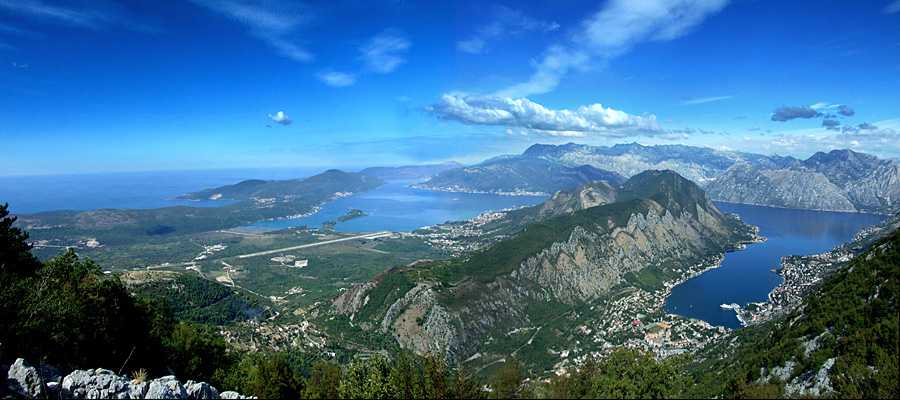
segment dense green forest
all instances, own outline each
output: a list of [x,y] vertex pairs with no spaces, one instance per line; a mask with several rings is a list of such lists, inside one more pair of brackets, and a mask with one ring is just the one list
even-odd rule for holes
[[[115,274],[105,275],[94,262],[80,258],[71,250],[43,263],[31,256],[27,234],[14,227],[6,206],[0,206],[0,331],[0,364],[7,365],[16,357],[56,366],[64,371],[100,367],[131,375],[144,372],[153,377],[172,373],[183,379],[204,380],[219,388],[267,398],[601,398],[774,397],[783,395],[783,382],[760,380],[761,368],[770,369],[792,359],[799,365],[794,374],[819,366],[826,359],[836,359],[831,374],[835,394],[841,397],[898,397],[898,283],[900,279],[900,233],[894,232],[826,281],[818,292],[808,298],[799,312],[768,324],[737,331],[731,339],[696,354],[679,356],[660,361],[641,351],[620,349],[601,359],[588,359],[579,370],[548,378],[530,375],[516,359],[509,358],[487,377],[446,364],[443,359],[432,356],[422,357],[405,353],[335,361],[296,351],[273,353],[242,353],[230,350],[213,325],[195,322],[221,322],[205,313],[193,313],[191,308],[154,298],[151,291],[133,296]],[[193,283],[186,292],[203,306],[230,298],[227,292]],[[824,336],[816,350],[804,355],[803,338]],[[222,313],[233,313],[237,304],[228,299]]]

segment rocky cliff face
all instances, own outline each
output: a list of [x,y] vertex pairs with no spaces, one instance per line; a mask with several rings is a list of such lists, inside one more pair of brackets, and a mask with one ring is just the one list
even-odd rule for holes
[[[392,302],[378,322],[382,331],[393,336],[401,346],[420,353],[441,351],[449,358],[460,361],[478,352],[486,337],[531,326],[547,316],[538,311],[547,303],[571,307],[606,295],[611,288],[626,283],[627,274],[647,269],[664,270],[694,262],[704,257],[722,252],[744,238],[741,223],[719,212],[698,186],[670,171],[649,171],[632,178],[619,189],[603,184],[592,184],[573,191],[558,194],[538,208],[548,217],[526,226],[522,232],[483,251],[436,267],[444,278],[425,278]],[[338,313],[349,314],[356,313],[345,305],[361,303],[353,299],[366,298],[364,294],[349,291],[334,302]],[[353,290],[373,291],[374,286],[362,285]],[[402,270],[406,276],[422,276],[413,270]]]
[[51,367],[33,367],[20,357],[8,370],[5,387],[12,395],[24,398],[110,399],[244,399],[251,398],[232,391],[220,392],[215,388],[204,382],[187,381],[182,383],[173,376],[167,376],[147,381],[133,380],[105,369],[75,370],[64,377]]
[[774,168],[741,162],[734,165],[706,186],[711,197],[717,200],[792,208],[838,211],[893,212],[900,206],[900,165],[888,160],[881,160],[873,156],[846,150],[835,150],[829,153],[817,153],[805,161],[790,164],[784,168]]
[[709,148],[675,145],[657,146],[643,146],[635,143],[614,145],[610,147],[581,145],[571,143],[563,145],[535,145],[526,150],[521,157],[538,159],[569,166],[588,165],[630,177],[649,169],[670,169],[703,186],[714,200],[793,208],[844,211],[858,211],[890,213],[900,209],[900,165],[896,161],[880,159],[874,156],[847,150],[836,150],[817,153],[804,161],[794,158],[715,150]]
[[573,190],[566,190],[557,192],[551,199],[541,205],[538,210],[538,215],[541,219],[559,215],[570,214],[576,211],[614,202],[617,196],[617,189],[607,182],[603,181],[598,181],[587,184]]
[[711,197],[721,201],[792,208],[838,211],[856,211],[856,208],[843,190],[831,182],[822,173],[784,169],[764,169],[741,163],[732,167],[707,186],[707,191]]

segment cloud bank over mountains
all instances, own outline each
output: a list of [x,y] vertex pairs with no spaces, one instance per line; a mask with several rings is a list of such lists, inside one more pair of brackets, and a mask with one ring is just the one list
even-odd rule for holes
[[579,107],[575,109],[551,109],[525,98],[511,98],[495,96],[473,96],[458,94],[444,94],[438,103],[428,107],[427,111],[442,119],[458,121],[466,124],[502,126],[510,128],[520,128],[552,136],[582,136],[588,133],[619,137],[641,134],[658,134],[663,132],[654,115],[636,116],[598,103]]

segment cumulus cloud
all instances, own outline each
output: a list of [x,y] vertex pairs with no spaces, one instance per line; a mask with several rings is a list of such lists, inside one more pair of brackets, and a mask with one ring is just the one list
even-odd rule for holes
[[822,126],[827,129],[832,130],[838,130],[838,127],[842,124],[838,121],[833,119],[824,119],[822,122]]
[[335,87],[344,87],[349,86],[354,84],[356,79],[355,75],[341,72],[333,71],[323,71],[316,76],[324,83],[330,86]]
[[683,101],[680,105],[695,105],[708,103],[721,101],[730,99],[734,96],[716,96],[712,97],[706,97],[690,99]]
[[511,36],[529,32],[536,32],[545,33],[558,30],[560,26],[556,22],[540,20],[526,15],[520,11],[501,5],[495,5],[491,11],[492,21],[488,24],[479,28],[471,37],[457,42],[457,50],[473,54],[479,54],[484,52],[488,43],[507,36]]
[[856,113],[855,112],[851,107],[844,105],[840,105],[837,109],[837,113],[843,116],[852,116]]
[[598,104],[581,106],[573,110],[565,109],[550,109],[524,98],[514,98],[494,96],[470,96],[459,94],[444,94],[439,102],[426,109],[440,118],[475,125],[488,125],[527,129],[534,132],[554,136],[583,136],[589,133],[620,137],[634,135],[648,135],[665,133],[660,128],[654,115],[636,116]]
[[564,45],[551,45],[543,54],[540,61],[535,62],[534,71],[529,80],[498,92],[514,97],[523,97],[535,94],[545,93],[555,88],[561,79],[571,71],[585,68],[588,62],[595,57],[606,60],[625,53],[638,44],[650,41],[669,41],[684,36],[703,22],[706,18],[719,12],[727,5],[728,0],[610,0],[577,27],[569,43]]
[[381,74],[386,74],[392,72],[405,62],[405,55],[407,51],[411,46],[410,42],[402,33],[392,30],[386,30],[373,37],[369,42],[360,48],[361,57],[370,71]]
[[272,121],[278,124],[285,125],[291,125],[292,121],[284,111],[279,111],[274,114],[268,114],[268,118]]
[[900,157],[900,119],[893,119],[866,124],[870,129],[861,129],[857,126],[843,125],[839,130],[831,130],[821,127],[806,128],[778,131],[767,134],[748,135],[741,137],[730,136],[724,137],[719,141],[714,140],[710,143],[719,142],[745,151],[772,154],[789,154],[804,158],[817,151],[827,151],[833,149],[842,149],[851,148],[882,157]]
[[312,54],[301,46],[287,37],[292,34],[309,19],[308,13],[298,3],[284,0],[190,0],[243,25],[249,30],[251,34],[285,57],[300,62],[309,62],[314,58]]
[[861,130],[873,130],[878,129],[878,127],[872,124],[865,122],[858,125],[857,128]]
[[833,128],[841,124],[835,119],[846,117],[850,117],[855,115],[855,110],[848,105],[840,104],[834,104],[823,102],[818,102],[808,106],[783,106],[776,109],[771,116],[771,120],[782,122],[797,119],[824,118],[823,127],[829,128]]
[[811,106],[783,106],[776,109],[771,116],[771,120],[782,122],[800,118],[805,119],[815,118],[823,115]]

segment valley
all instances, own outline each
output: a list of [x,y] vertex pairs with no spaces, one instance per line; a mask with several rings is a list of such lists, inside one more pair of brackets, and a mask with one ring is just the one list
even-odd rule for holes
[[[404,180],[392,180],[391,169],[376,169],[384,180],[330,170],[310,181],[250,181],[185,195],[189,197],[237,201],[211,210],[209,216],[244,208],[282,215],[313,199],[323,199],[303,212],[254,222],[242,216],[199,232],[196,227],[136,233],[143,220],[193,218],[200,209],[170,210],[100,210],[96,212],[42,213],[23,217],[20,224],[35,231],[35,254],[50,255],[69,245],[119,277],[138,295],[168,299],[178,318],[214,326],[231,348],[252,352],[300,351],[327,359],[356,359],[408,351],[423,356],[431,354],[487,377],[493,374],[513,358],[536,376],[554,376],[579,370],[588,360],[607,357],[624,348],[646,352],[659,360],[700,352],[733,335],[741,325],[760,325],[794,310],[794,305],[863,247],[860,243],[817,256],[806,255],[841,243],[861,227],[876,223],[881,217],[847,214],[828,218],[820,211],[805,211],[813,225],[791,227],[819,246],[778,244],[783,232],[773,231],[753,216],[784,213],[790,210],[713,202],[700,185],[672,171],[644,171],[629,178],[584,169],[548,196],[531,196],[550,189],[545,186],[506,186],[491,190],[461,190],[421,183],[435,180],[407,168],[397,170]],[[695,284],[733,269],[729,262],[773,245],[774,264],[754,265],[759,272],[735,271],[730,281],[716,280],[715,288],[741,294],[737,286],[783,262],[784,283],[762,286],[752,298],[692,298],[685,302],[679,292],[707,293]],[[467,178],[466,167],[449,166],[430,173]],[[856,239],[861,243],[879,235],[888,228],[870,229]],[[394,210],[418,217],[398,224]],[[478,214],[467,202],[493,208]],[[831,241],[817,242],[817,232],[827,232]],[[734,310],[718,308],[718,304],[738,302]],[[421,214],[433,207],[444,212]],[[595,181],[592,174],[613,179]]]

